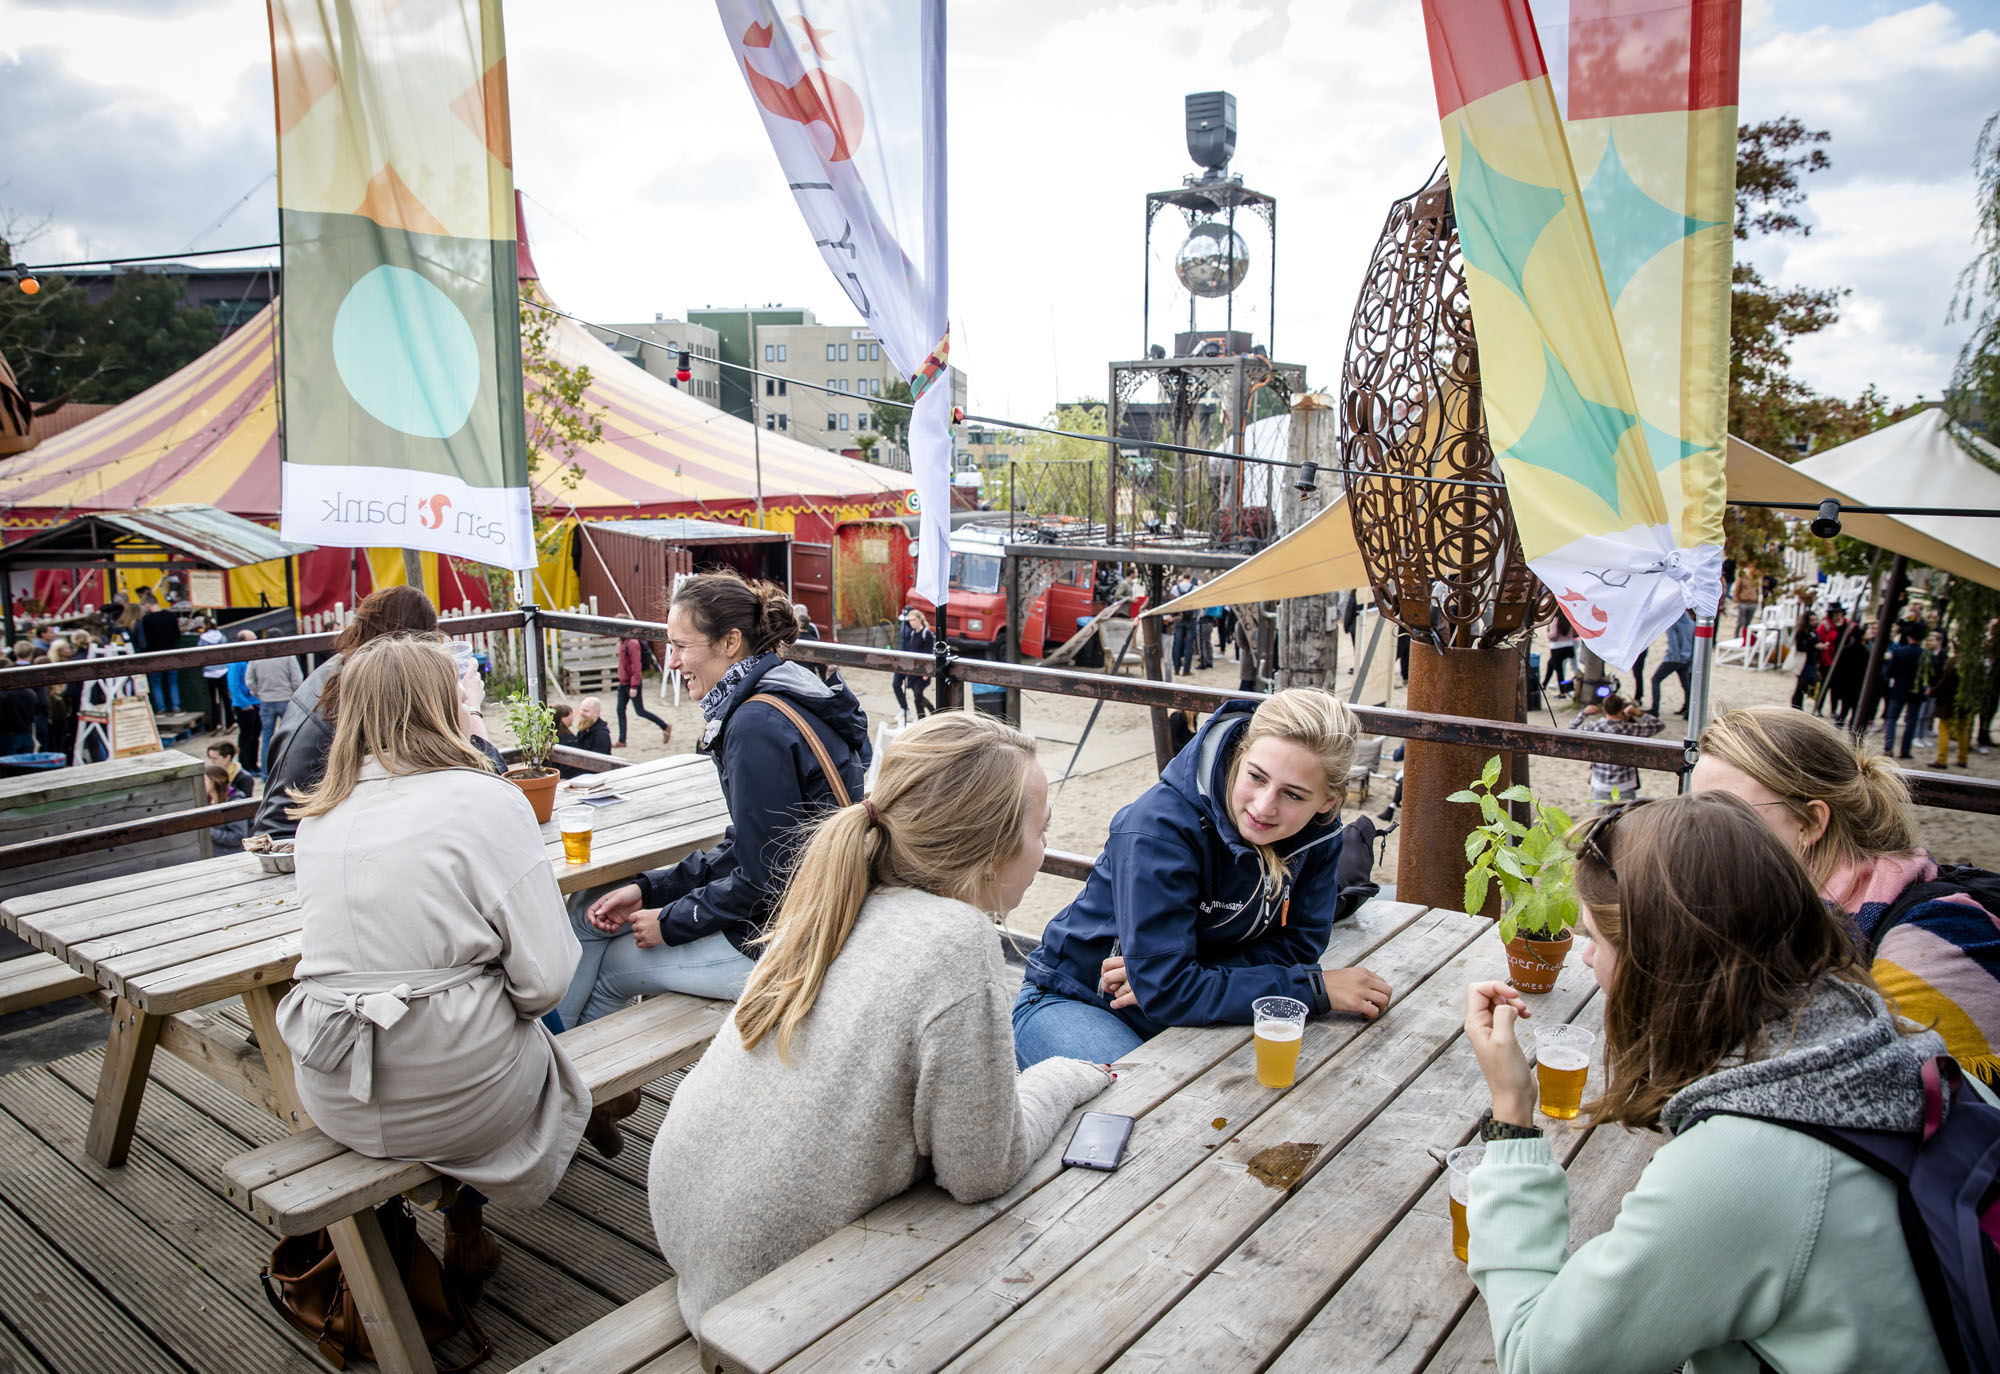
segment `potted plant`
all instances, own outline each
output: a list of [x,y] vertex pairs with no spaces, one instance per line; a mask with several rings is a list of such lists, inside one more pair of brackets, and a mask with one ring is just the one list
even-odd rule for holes
[[[1472,788],[1450,794],[1448,801],[1478,805],[1482,819],[1467,837],[1466,854],[1470,864],[1464,890],[1465,910],[1477,914],[1486,903],[1493,882],[1498,881],[1501,899],[1500,936],[1507,948],[1512,985],[1525,992],[1549,992],[1573,942],[1572,930],[1579,915],[1574,886],[1574,855],[1564,840],[1574,824],[1562,810],[1540,802],[1524,784],[1493,791],[1502,767],[1497,755],[1489,760]],[[1505,803],[1526,802],[1532,817],[1532,825],[1514,819]]]
[[551,818],[555,791],[560,778],[558,771],[548,763],[557,741],[555,717],[552,708],[518,693],[505,701],[506,718],[521,753],[522,761],[509,769],[506,775],[526,796],[539,823],[546,823]]

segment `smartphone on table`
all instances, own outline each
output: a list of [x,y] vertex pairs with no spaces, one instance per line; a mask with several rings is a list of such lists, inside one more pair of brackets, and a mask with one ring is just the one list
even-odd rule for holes
[[1097,1112],[1086,1112],[1078,1122],[1062,1160],[1064,1165],[1114,1172],[1122,1160],[1134,1123],[1133,1117]]

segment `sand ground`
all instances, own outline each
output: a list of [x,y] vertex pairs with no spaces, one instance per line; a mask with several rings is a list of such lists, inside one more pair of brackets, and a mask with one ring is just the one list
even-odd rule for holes
[[[1105,702],[1092,724],[1093,701],[1047,694],[1022,693],[1023,727],[1035,737],[1054,801],[1049,847],[1095,856],[1114,814],[1156,780],[1147,709]],[[1918,815],[1925,843],[1940,857],[2000,869],[2000,817],[1922,807]],[[662,741],[660,729],[634,715],[629,721],[628,746],[617,751],[619,757],[636,761],[692,750],[701,730],[699,711],[685,692],[677,706],[657,678],[647,680],[646,703],[673,726],[672,742]],[[1719,667],[1712,692],[1713,710],[1789,702],[1791,674]],[[1537,794],[1579,816],[1588,809],[1588,764],[1537,757],[1531,774]],[[1079,883],[1041,874],[1007,924],[1020,940],[1032,944],[1048,919],[1074,896]],[[872,735],[898,715],[888,673],[857,671],[847,675],[870,717]],[[1223,655],[1212,669],[1196,671],[1191,680],[1198,685],[1232,689],[1238,682],[1238,666]],[[1384,774],[1373,782],[1367,809],[1379,812],[1389,801],[1397,765],[1384,756]],[[1664,738],[1675,738],[1686,725],[1671,711],[1680,704],[1679,683],[1668,679]],[[1970,755],[1969,776],[2000,778],[2000,752]],[[1378,882],[1394,883],[1398,836],[1390,836],[1375,875]],[[1642,774],[1643,794],[1669,795],[1675,786],[1671,773]],[[485,714],[491,736],[505,745],[508,738],[501,709],[489,703]],[[1566,724],[1572,714],[1566,703],[1555,702],[1555,714],[1537,717],[1545,723]],[[1349,646],[1341,644],[1342,678],[1351,672]],[[199,755],[206,741],[199,736],[179,747]],[[1932,750],[1920,747],[1916,766],[1929,768]],[[616,738],[615,703],[605,702]],[[1880,730],[1870,735],[1873,748],[1881,750]],[[1656,646],[1650,660],[1658,663],[1662,646]]]

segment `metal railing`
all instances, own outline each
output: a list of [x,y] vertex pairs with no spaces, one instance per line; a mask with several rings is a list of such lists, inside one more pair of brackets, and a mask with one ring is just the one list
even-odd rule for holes
[[[1352,708],[1366,729],[1385,736],[1587,762],[1598,762],[1680,774],[1692,766],[1682,743],[1357,705]],[[1260,694],[969,658],[953,658],[946,667],[941,706],[969,683],[1204,714],[1231,700],[1261,700]],[[334,635],[319,634],[0,670],[0,690],[333,650]],[[251,801],[197,808],[0,848],[0,870],[122,844],[176,834],[254,815],[257,803]],[[566,613],[508,611],[439,620],[439,630],[449,635],[529,627],[665,642],[664,623]],[[937,663],[931,656],[820,641],[802,641],[786,648],[785,657],[812,664],[936,677]],[[1902,774],[1917,804],[2000,816],[2000,781],[1905,769]],[[592,772],[622,766],[620,759],[559,747],[556,761]],[[523,635],[532,681],[548,682],[541,634]],[[1089,873],[1089,859],[1057,855],[1043,869],[1082,879]]]

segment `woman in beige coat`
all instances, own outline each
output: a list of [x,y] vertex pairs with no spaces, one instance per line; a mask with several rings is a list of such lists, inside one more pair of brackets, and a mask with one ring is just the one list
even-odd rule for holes
[[339,1143],[373,1157],[422,1161],[463,1185],[447,1219],[446,1271],[474,1293],[498,1261],[498,1246],[483,1232],[483,1202],[534,1207],[552,1193],[581,1137],[592,1102],[580,1075],[538,1019],[559,1002],[580,953],[530,808],[518,789],[492,773],[468,738],[453,659],[436,637],[390,636],[362,645],[342,666],[340,710],[323,781],[299,797],[295,867],[304,921],[298,983],[278,1007],[278,1026],[295,1060],[300,1097],[319,1128]]

